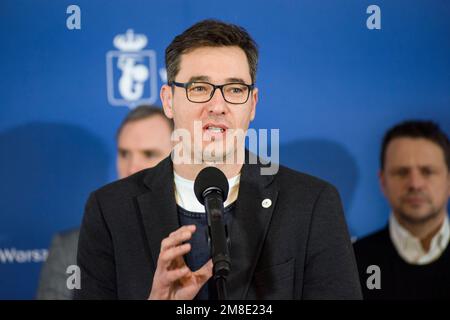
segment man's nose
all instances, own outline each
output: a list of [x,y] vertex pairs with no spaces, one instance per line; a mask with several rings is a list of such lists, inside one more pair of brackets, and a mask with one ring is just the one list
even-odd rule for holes
[[220,89],[218,88],[217,88],[214,93],[212,98],[211,99],[208,103],[208,113],[213,114],[225,114],[227,109],[227,103],[224,98]]
[[425,179],[422,174],[419,170],[412,170],[410,173],[408,180],[408,187],[409,189],[418,190],[422,189],[424,185],[425,181]]
[[143,169],[143,167],[140,161],[134,157],[130,161],[128,167],[128,175],[131,175]]

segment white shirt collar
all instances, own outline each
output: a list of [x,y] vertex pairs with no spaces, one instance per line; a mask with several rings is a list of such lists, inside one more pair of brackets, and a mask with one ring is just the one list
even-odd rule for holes
[[[194,190],[194,181],[186,179],[178,175],[174,170],[175,193],[175,197],[177,205],[188,211],[195,212],[205,212],[204,206],[198,201],[195,195]],[[225,207],[232,203],[237,199],[239,187],[240,179],[240,173],[236,176],[228,179],[229,186],[229,190],[228,194],[227,199],[224,204],[224,208]]]
[[443,224],[437,233],[432,239],[429,251],[425,252],[419,239],[411,234],[408,230],[401,226],[393,214],[391,213],[389,220],[389,231],[391,239],[399,255],[408,263],[413,264],[421,265],[430,263],[439,258],[448,245],[450,238],[450,231],[448,215],[446,214]]

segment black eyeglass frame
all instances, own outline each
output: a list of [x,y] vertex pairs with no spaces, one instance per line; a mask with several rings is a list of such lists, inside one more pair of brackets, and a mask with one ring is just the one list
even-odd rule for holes
[[[175,86],[180,87],[185,89],[186,97],[190,102],[197,103],[205,103],[211,100],[215,93],[216,89],[220,89],[222,96],[227,103],[233,104],[235,105],[244,104],[248,101],[250,94],[253,90],[255,88],[255,84],[248,84],[240,82],[233,82],[220,85],[215,85],[211,83],[204,81],[195,81],[183,83],[174,81],[172,81],[167,84],[172,87]],[[223,90],[224,85],[225,86],[232,85],[235,84],[246,86],[248,89],[248,93],[246,98],[244,102],[239,103],[231,102],[226,99]],[[193,84],[203,84],[207,84],[213,87],[213,89],[210,96],[207,100],[199,102],[200,101],[193,101],[189,99],[188,92],[188,87],[192,85]]]

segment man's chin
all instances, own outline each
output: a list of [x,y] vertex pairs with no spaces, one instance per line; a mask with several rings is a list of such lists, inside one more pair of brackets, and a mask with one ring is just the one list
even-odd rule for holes
[[207,164],[223,164],[227,163],[227,158],[228,160],[229,156],[228,154],[224,152],[218,153],[210,153],[206,151],[206,152],[203,153],[203,162]]
[[215,141],[217,142],[213,142],[205,143],[202,148],[202,158],[204,162],[219,162],[226,163],[228,162],[226,161],[230,159],[230,157],[234,155],[235,151],[233,148],[230,148],[226,149],[224,145],[221,143],[224,141]]
[[411,224],[422,224],[427,222],[435,218],[439,213],[429,208],[423,207],[415,207],[411,208],[410,207],[406,208],[403,208],[399,213],[401,217],[401,219]]

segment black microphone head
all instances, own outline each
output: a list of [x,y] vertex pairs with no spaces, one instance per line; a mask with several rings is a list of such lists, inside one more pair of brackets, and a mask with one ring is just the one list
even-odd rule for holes
[[200,171],[195,180],[194,187],[194,191],[197,198],[200,203],[204,205],[204,192],[210,188],[215,188],[219,189],[222,193],[224,203],[228,195],[229,188],[228,181],[224,173],[219,169],[215,167],[210,166],[205,168]]

